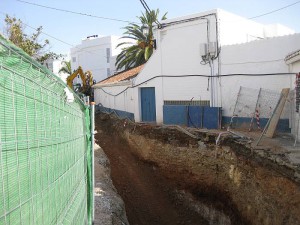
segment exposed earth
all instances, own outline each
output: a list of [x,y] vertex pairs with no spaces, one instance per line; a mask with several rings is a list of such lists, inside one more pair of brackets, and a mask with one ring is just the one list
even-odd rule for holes
[[[249,143],[238,141],[225,135],[220,139],[220,147],[215,144],[218,133],[203,131],[191,131],[192,136],[172,127],[165,127],[146,124],[136,124],[126,120],[120,120],[112,115],[98,114],[96,118],[96,140],[110,160],[112,182],[124,201],[128,220],[130,225],[169,225],[182,224],[186,225],[209,224],[275,224],[300,224],[300,167],[289,165],[284,158],[277,154],[273,155],[269,151],[262,154],[260,150],[252,149]],[[111,224],[128,224],[123,221]]]

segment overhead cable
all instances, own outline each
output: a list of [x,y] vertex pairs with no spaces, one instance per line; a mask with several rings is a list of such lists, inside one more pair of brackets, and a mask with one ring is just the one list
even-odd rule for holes
[[[132,23],[132,21],[123,20],[114,18],[103,17],[85,13],[77,12],[69,10],[52,7],[39,4],[25,1],[23,0],[15,0],[26,4],[34,5],[40,7],[46,8],[59,11],[70,13],[84,16],[93,17],[95,18],[109,20],[121,22]],[[295,2],[277,9],[258,15],[251,17],[247,18],[250,19],[255,19],[261,17],[277,12],[295,5],[300,3],[300,1],[296,1],[298,2]],[[140,0],[140,1],[144,8],[148,13],[151,11],[149,7],[145,1],[144,0]]]
[[196,74],[178,75],[160,75],[152,77],[138,84],[131,86],[127,87],[123,90],[116,94],[112,94],[104,90],[103,87],[97,88],[97,84],[95,84],[93,88],[96,89],[100,89],[105,93],[111,96],[113,96],[115,97],[123,93],[129,89],[137,87],[146,83],[152,80],[159,78],[175,78],[194,77],[215,78],[225,77],[242,76],[262,77],[263,76],[270,76],[289,75],[295,75],[295,73],[272,73],[254,74],[246,74],[239,73],[235,74],[223,74],[214,76],[201,74]]
[[[65,41],[53,36],[49,34],[44,32],[45,31],[39,31],[42,34],[49,37],[62,43],[74,48],[82,50],[82,49],[79,48],[75,45],[69,43]],[[39,30],[38,29],[25,23],[22,20],[21,23],[27,27],[28,27],[36,31],[37,31]],[[84,52],[96,55],[98,55],[103,56],[97,53],[85,50],[83,50]],[[1,14],[6,15],[8,14],[5,13],[0,11]],[[102,57],[106,58],[108,57],[104,56]]]
[[[247,19],[251,20],[268,15],[285,9],[295,5],[299,3],[300,3],[300,0],[298,1],[293,3],[282,7],[265,13],[251,17],[247,18]],[[182,24],[180,23],[190,22],[206,16],[213,15],[211,14],[206,14],[208,15],[198,16],[200,17],[195,17],[187,19],[179,20],[171,22],[165,23],[162,24],[163,27],[171,25]],[[233,22],[238,22],[236,21],[231,21]],[[226,21],[229,22],[231,22],[230,21]]]
[[271,11],[269,12],[264,13],[259,15],[248,18],[249,19],[254,19],[268,15],[282,10],[290,7],[299,3],[300,3],[300,1],[296,1],[298,2],[295,2],[291,4],[285,6]]
[[[145,0],[140,0],[141,3],[143,7],[149,15],[151,15],[151,11],[152,11],[147,4]],[[155,22],[160,30],[162,28],[162,24],[156,19],[154,22]]]
[[[53,36],[42,31],[39,31],[41,33],[51,38],[63,43],[72,47],[76,47],[74,45],[64,41]],[[39,30],[38,29],[23,22],[24,21],[19,21],[24,25],[27,26],[32,29],[36,31],[37,31]],[[0,13],[4,15],[8,15],[9,14],[0,11]]]
[[128,23],[132,23],[132,21],[123,20],[114,18],[104,17],[90,14],[79,12],[77,12],[69,10],[57,8],[43,5],[35,3],[25,1],[21,0],[15,0],[22,3],[23,3],[32,5],[40,7],[54,10],[59,11],[75,14],[83,16],[91,17],[101,19],[115,21]]
[[144,0],[140,0],[141,3],[143,7],[146,11],[146,12],[150,14],[151,11],[147,4]]

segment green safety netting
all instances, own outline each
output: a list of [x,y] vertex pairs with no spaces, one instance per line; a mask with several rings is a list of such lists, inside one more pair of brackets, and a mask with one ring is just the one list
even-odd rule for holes
[[73,224],[92,224],[93,199],[92,178],[92,165],[90,119],[90,111],[74,93],[67,88],[63,81],[0,35],[0,181],[0,225],[31,224]]

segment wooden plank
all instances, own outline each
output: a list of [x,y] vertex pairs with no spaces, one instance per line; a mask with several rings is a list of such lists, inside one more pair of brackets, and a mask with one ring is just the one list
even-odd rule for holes
[[284,88],[281,93],[281,97],[279,101],[278,105],[275,110],[272,117],[271,117],[269,125],[265,134],[266,137],[273,138],[275,131],[281,115],[286,101],[290,90],[289,88]]

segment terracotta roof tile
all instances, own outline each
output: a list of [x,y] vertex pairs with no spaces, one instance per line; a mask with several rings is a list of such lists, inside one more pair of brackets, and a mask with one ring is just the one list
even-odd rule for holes
[[143,69],[144,65],[145,64],[141,65],[132,69],[122,72],[121,72],[117,74],[107,78],[97,83],[98,84],[110,84],[115,83],[133,78],[138,75],[139,72]]

